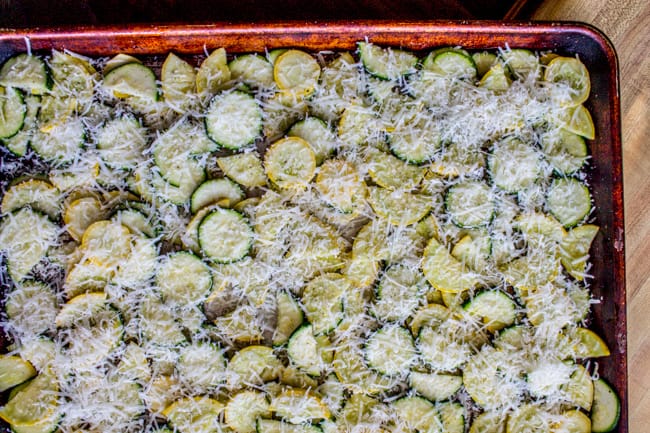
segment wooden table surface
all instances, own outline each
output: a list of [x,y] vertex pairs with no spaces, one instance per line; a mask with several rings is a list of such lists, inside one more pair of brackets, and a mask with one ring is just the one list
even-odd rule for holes
[[633,433],[650,432],[650,222],[650,133],[648,126],[650,99],[650,2],[643,0],[545,0],[531,16],[536,20],[574,20],[590,23],[602,30],[612,41],[618,53],[621,85],[621,111],[623,138],[624,182],[628,340],[629,422],[629,431]]

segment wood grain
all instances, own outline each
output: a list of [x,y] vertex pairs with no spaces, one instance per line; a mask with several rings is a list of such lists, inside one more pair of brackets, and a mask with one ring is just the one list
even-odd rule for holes
[[650,423],[650,313],[650,217],[650,153],[647,146],[650,141],[650,133],[648,126],[650,99],[650,62],[648,54],[650,43],[650,3],[646,0],[545,0],[531,18],[539,20],[574,20],[587,22],[601,29],[612,41],[618,53],[621,76],[621,104],[625,200],[625,212],[628,325],[629,432],[646,432]]

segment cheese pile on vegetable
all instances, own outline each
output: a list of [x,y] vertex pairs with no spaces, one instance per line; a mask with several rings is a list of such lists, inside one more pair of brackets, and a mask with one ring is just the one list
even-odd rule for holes
[[436,49],[420,59],[414,53],[363,42],[355,53],[309,53],[294,49],[230,56],[220,47],[196,67],[172,53],[167,56],[159,73],[126,53],[107,59],[89,59],[71,52],[55,51],[48,55],[17,54],[0,68],[0,136],[4,145],[2,175],[5,179],[0,237],[7,288],[3,327],[11,343],[0,359],[0,387],[9,394],[0,414],[16,433],[67,432],[422,432],[602,432],[614,429],[620,409],[618,398],[589,359],[610,355],[605,342],[585,325],[590,313],[589,250],[599,228],[589,223],[592,206],[585,170],[589,157],[585,139],[594,139],[594,126],[583,104],[591,92],[588,71],[578,59],[519,49],[469,53],[459,48]]

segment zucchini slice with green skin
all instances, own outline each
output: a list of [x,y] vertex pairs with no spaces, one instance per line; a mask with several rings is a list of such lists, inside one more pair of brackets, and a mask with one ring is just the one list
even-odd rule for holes
[[55,292],[46,284],[33,280],[26,280],[17,285],[13,291],[7,293],[5,300],[5,310],[11,324],[23,330],[28,330],[32,332],[36,335],[42,334],[51,329],[58,312],[58,304]]
[[224,413],[224,420],[226,424],[235,431],[239,433],[255,433],[258,418],[269,418],[271,415],[268,398],[264,393],[257,391],[245,390],[239,392],[230,398],[226,406]]
[[433,287],[443,292],[458,293],[475,287],[478,283],[477,277],[467,272],[465,266],[451,255],[445,246],[441,245],[435,238],[431,238],[424,252],[423,256],[422,269],[426,278]]
[[587,186],[579,180],[572,178],[559,178],[554,180],[548,190],[546,203],[550,213],[565,227],[569,228],[578,224],[588,216],[592,208],[591,195]]
[[425,174],[425,168],[408,164],[396,157],[390,154],[374,148],[368,148],[364,159],[367,165],[368,174],[374,183],[384,188],[393,189],[403,188],[408,190],[415,188],[420,184]]
[[163,347],[175,347],[185,343],[186,339],[179,324],[175,321],[175,316],[172,310],[168,305],[164,304],[156,293],[149,293],[144,296],[141,302],[139,311],[141,320],[138,321],[139,327],[138,332],[144,340]]
[[456,184],[448,189],[445,198],[445,207],[453,222],[458,226],[464,228],[476,228],[489,224],[495,213],[495,206],[489,186],[481,181],[465,181]]
[[140,63],[131,62],[116,67],[112,69],[104,75],[103,84],[104,88],[112,92],[114,96],[121,98],[133,96],[152,103],[158,99],[158,90],[156,82],[157,78],[152,69]]
[[409,375],[409,385],[419,394],[432,401],[443,401],[449,399],[460,390],[463,382],[462,376],[449,374],[427,373],[412,371]]
[[261,136],[262,128],[262,112],[257,101],[249,94],[239,91],[218,94],[211,100],[205,116],[205,129],[209,138],[223,148],[237,150],[253,144],[257,138]]
[[327,333],[334,329],[343,319],[344,315],[344,297],[346,293],[352,287],[348,279],[340,274],[329,273],[317,277],[310,281],[304,289],[302,295],[302,302],[304,306],[307,320],[312,324],[314,335],[319,335]]
[[392,117],[391,121],[393,128],[389,135],[389,146],[392,153],[402,160],[412,164],[420,165],[433,159],[435,155],[441,147],[441,134],[435,122],[429,113],[425,112],[419,106],[413,107],[406,106],[398,110]]
[[217,263],[230,263],[238,261],[248,255],[252,247],[254,236],[254,232],[244,216],[240,213],[233,210],[217,208],[206,215],[201,222],[198,228],[198,237],[201,250],[206,257],[210,260]]
[[273,72],[273,67],[272,63],[263,57],[256,54],[246,54],[237,57],[228,64],[231,74],[231,78],[244,83],[255,87],[264,88],[272,87],[274,83]]
[[413,338],[408,330],[400,326],[389,324],[379,329],[370,336],[366,342],[364,350],[366,360],[370,368],[389,376],[397,376],[404,375],[409,372],[410,367],[416,360],[416,350]]
[[470,427],[469,433],[505,433],[506,418],[502,415],[500,411],[486,411],[474,418]]
[[23,128],[27,112],[27,107],[25,104],[23,96],[16,88],[6,88],[0,95],[0,114],[2,115],[0,119],[0,138],[5,139],[15,136]]
[[500,290],[487,290],[479,293],[470,301],[464,305],[464,309],[472,315],[480,318],[489,331],[497,331],[513,324],[516,318],[516,305],[510,297]]
[[432,402],[421,397],[413,396],[401,398],[395,401],[391,405],[396,412],[398,417],[411,429],[415,429],[420,432],[433,433],[442,433],[442,422],[435,406]]
[[541,159],[536,150],[530,145],[515,137],[509,137],[496,143],[488,157],[488,165],[490,177],[495,185],[499,188],[509,193],[515,193],[524,189],[535,183],[541,176]]
[[422,292],[425,284],[423,275],[414,267],[400,264],[395,264],[385,270],[377,286],[376,297],[371,313],[381,321],[397,321],[401,322],[411,315],[415,309],[419,306]]
[[[229,179],[223,178],[219,179],[211,179],[201,184],[193,193],[190,200],[190,209],[192,213],[196,213],[204,207],[219,203],[224,207],[231,207],[244,199],[245,195],[239,186]],[[223,200],[227,201],[227,204],[222,203]]]
[[72,118],[62,123],[57,123],[47,130],[47,132],[39,131],[36,133],[34,138],[30,143],[33,150],[41,157],[58,165],[62,165],[73,161],[77,156],[80,150],[85,145],[86,133],[85,126],[80,118]]
[[286,291],[279,291],[276,296],[277,316],[277,323],[273,338],[273,346],[279,346],[287,342],[290,337],[304,320],[304,314],[297,301]]
[[156,275],[156,283],[165,302],[169,302],[175,305],[197,304],[203,301],[208,295],[212,287],[212,276],[209,267],[197,256],[188,252],[179,252],[168,255],[164,258],[159,265]]
[[593,405],[591,411],[591,424],[592,432],[599,433],[606,433],[614,430],[616,427],[620,418],[621,408],[620,399],[612,387],[603,379],[600,378],[594,382],[594,394]]
[[112,219],[128,228],[132,233],[142,235],[151,238],[156,237],[159,229],[144,212],[136,209],[127,208],[119,210],[113,215]]
[[[26,110],[22,128],[15,134],[11,137],[0,140],[10,152],[19,157],[25,156],[29,145],[35,134],[38,113],[40,109],[41,100],[40,96],[30,95],[26,95],[24,99]],[[0,108],[0,110],[4,110],[4,108]]]
[[414,73],[418,62],[418,58],[410,52],[404,50],[391,48],[390,47],[384,48],[374,44],[366,42],[359,42],[357,45],[360,58],[366,70],[372,75],[385,80],[394,80],[407,75]]
[[588,151],[585,139],[579,135],[561,129],[557,132],[550,132],[542,135],[542,150],[546,159],[560,175],[570,175],[580,170],[584,164],[588,157]]
[[423,63],[423,69],[428,70],[453,79],[466,80],[474,80],[477,75],[477,68],[472,57],[465,52],[455,49],[444,49],[437,50],[429,54],[425,59]]
[[181,381],[194,389],[206,390],[219,385],[226,381],[226,360],[221,349],[215,343],[208,343],[196,342],[180,349],[178,361],[176,365],[176,369]]
[[95,139],[97,147],[102,160],[112,167],[121,168],[128,168],[132,166],[142,159],[142,154],[147,145],[146,130],[134,116],[127,115],[109,121],[102,126],[96,135]]
[[193,140],[195,131],[189,123],[181,123],[174,126],[163,133],[158,138],[152,145],[154,161],[159,170],[160,174],[164,180],[174,187],[179,187],[189,180],[202,182],[205,177],[205,169],[204,165],[200,160],[193,158],[193,154],[211,150],[202,146],[198,148],[193,147],[198,140]]
[[297,329],[290,337],[287,346],[287,354],[290,360],[299,368],[311,376],[315,377],[320,376],[325,367],[323,360],[319,352],[318,342],[314,336],[313,332],[313,328],[311,324],[305,324]]
[[0,357],[0,392],[3,392],[10,388],[23,383],[37,374],[36,370],[34,368],[30,363],[19,356],[3,354]]
[[391,225],[398,226],[408,226],[416,223],[426,216],[430,212],[432,205],[432,200],[423,195],[402,190],[393,190],[377,187],[369,187],[368,201],[373,210],[378,216],[386,219]]
[[20,88],[32,94],[41,95],[48,92],[52,87],[53,83],[48,66],[43,59],[37,56],[25,53],[21,53],[6,60],[0,69],[0,86]]

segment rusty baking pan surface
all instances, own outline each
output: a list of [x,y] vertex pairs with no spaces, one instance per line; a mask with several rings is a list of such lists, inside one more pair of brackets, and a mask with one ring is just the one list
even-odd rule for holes
[[596,138],[588,143],[591,158],[587,172],[596,210],[592,220],[601,228],[592,246],[593,278],[591,287],[594,297],[603,301],[593,306],[591,327],[605,339],[613,355],[598,360],[600,373],[617,389],[622,403],[621,418],[616,431],[627,432],[626,296],[625,291],[622,162],[617,58],[612,45],[603,34],[593,27],[577,23],[523,23],[428,21],[403,22],[387,21],[358,21],[354,22],[294,22],[238,24],[134,26],[120,27],[87,27],[8,29],[0,30],[0,63],[13,54],[25,51],[28,42],[34,52],[65,49],[93,57],[125,53],[138,56],[156,68],[169,50],[191,57],[223,46],[229,54],[264,51],[279,47],[294,47],[310,51],[355,49],[356,42],[366,38],[374,43],[418,51],[444,46],[461,46],[468,50],[494,49],[502,47],[551,50],[560,54],[578,55],[589,71],[591,78],[591,96],[585,105],[591,112],[597,133]]

